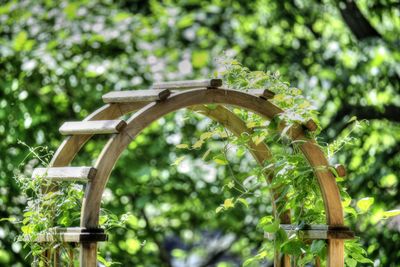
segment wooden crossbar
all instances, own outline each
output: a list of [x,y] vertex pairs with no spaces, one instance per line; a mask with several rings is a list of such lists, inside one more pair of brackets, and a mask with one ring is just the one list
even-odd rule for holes
[[111,134],[120,132],[126,125],[126,122],[123,120],[100,120],[96,121],[85,121],[65,122],[59,129],[60,133],[64,135],[83,134]]
[[80,227],[72,227],[68,228],[54,228],[50,229],[47,233],[39,234],[35,241],[39,243],[48,242],[65,242],[74,243],[95,242],[101,242],[107,240],[107,236],[104,232],[104,229],[99,228],[91,229],[84,228]]
[[56,181],[76,181],[87,182],[95,177],[97,170],[92,167],[53,167],[49,168],[35,168],[32,175],[32,178],[37,178],[48,179]]
[[142,102],[161,101],[167,99],[171,94],[170,90],[166,89],[150,89],[146,90],[141,90],[119,91],[113,91],[106,94],[101,97],[105,103],[117,103],[138,102]]
[[184,89],[205,88],[217,88],[222,86],[222,80],[220,79],[206,79],[204,80],[192,80],[178,81],[162,82],[154,83],[153,85],[153,89]]
[[[279,226],[289,234],[298,232],[300,238],[307,239],[316,240],[339,239],[352,239],[355,237],[354,232],[349,229],[348,227],[342,226],[317,225],[306,225],[302,226],[286,224],[282,224]],[[267,238],[271,238],[270,234],[266,233],[265,236]]]

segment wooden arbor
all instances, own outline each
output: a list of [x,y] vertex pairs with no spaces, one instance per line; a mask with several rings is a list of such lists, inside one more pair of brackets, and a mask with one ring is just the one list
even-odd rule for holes
[[[87,184],[81,212],[80,228],[71,228],[59,229],[55,236],[47,235],[38,241],[43,242],[50,242],[56,239],[66,242],[80,243],[80,265],[84,267],[96,267],[97,242],[106,240],[106,236],[98,224],[102,195],[112,170],[119,157],[129,144],[140,132],[153,122],[167,114],[183,108],[188,108],[201,113],[220,123],[234,134],[239,135],[244,132],[251,132],[242,120],[224,106],[233,106],[254,112],[267,119],[271,119],[283,111],[267,100],[274,96],[269,90],[251,90],[247,93],[239,91],[222,88],[222,81],[218,79],[206,80],[157,83],[150,90],[119,91],[111,92],[103,96],[103,100],[107,104],[94,112],[81,122],[66,122],[60,127],[60,132],[67,136],[54,155],[49,168],[38,168],[34,170],[33,176],[41,176],[45,179],[68,181],[80,181]],[[289,132],[289,137],[293,140],[302,140],[301,150],[313,169],[321,190],[324,202],[326,214],[326,225],[311,226],[302,230],[305,238],[314,239],[326,239],[328,246],[328,266],[333,267],[344,266],[344,239],[352,237],[352,233],[344,225],[343,211],[339,192],[334,175],[328,171],[328,163],[323,153],[315,142],[306,137],[305,130],[316,130],[311,120],[305,125],[297,125],[292,127]],[[74,167],[68,166],[86,142],[95,134],[111,134],[94,167]],[[249,143],[250,150],[257,162],[261,164],[267,159],[271,157],[271,152],[265,144],[261,143],[257,145]],[[290,258],[286,256],[280,259],[278,255],[275,260],[275,266],[290,266]],[[290,216],[281,218],[283,228],[290,232]],[[206,108],[204,104],[218,104],[217,108],[212,110]],[[127,121],[118,118],[135,111]]]

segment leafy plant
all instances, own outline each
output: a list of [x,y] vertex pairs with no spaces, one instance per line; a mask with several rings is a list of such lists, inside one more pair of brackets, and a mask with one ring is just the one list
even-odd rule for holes
[[[315,240],[311,242],[307,242],[300,237],[297,230],[289,235],[280,227],[280,216],[290,211],[292,223],[301,226],[307,224],[323,224],[325,220],[324,206],[317,181],[314,176],[314,171],[308,163],[300,150],[301,143],[287,138],[287,131],[293,126],[313,120],[319,125],[316,117],[317,113],[310,100],[304,97],[301,90],[282,80],[278,72],[251,71],[235,60],[224,58],[219,60],[223,71],[216,72],[214,76],[222,77],[226,85],[232,89],[246,91],[250,89],[268,89],[275,94],[271,102],[285,111],[270,121],[266,121],[258,115],[251,112],[231,108],[233,112],[241,118],[252,131],[248,134],[237,136],[228,133],[219,126],[215,125],[210,127],[193,145],[183,144],[176,145],[181,149],[199,149],[207,139],[214,137],[220,137],[224,144],[223,149],[207,150],[202,159],[212,159],[215,164],[230,169],[234,168],[231,163],[233,155],[240,158],[246,154],[239,152],[249,149],[248,142],[256,143],[265,142],[272,151],[272,157],[261,166],[244,175],[246,177],[256,176],[257,184],[250,188],[245,186],[245,182],[231,172],[232,180],[222,190],[234,190],[237,196],[228,198],[216,209],[217,213],[234,208],[237,203],[243,203],[247,208],[252,198],[260,196],[257,192],[269,190],[274,209],[273,214],[261,218],[259,222],[259,228],[272,237],[273,247],[277,251],[291,256],[295,266],[304,266],[309,263],[313,263],[316,256],[323,262],[326,258],[325,241]],[[352,242],[346,245],[346,265],[352,266],[353,262],[370,263],[365,251],[357,242]],[[266,244],[257,255],[245,261],[244,266],[249,266],[258,261],[273,257],[270,246]],[[321,145],[322,149],[328,150],[332,156],[344,143],[349,142],[350,137],[346,135],[346,139],[338,141],[331,145],[327,145],[328,149]],[[366,198],[359,201],[357,205],[360,213],[365,212],[373,202],[373,198]],[[340,190],[343,197],[351,202],[345,188],[339,183]],[[285,128],[282,132],[278,131],[278,125],[281,121],[285,121]],[[316,137],[317,133],[312,133],[312,137]],[[355,210],[348,206],[346,210]],[[344,177],[337,177],[338,181]],[[219,135],[224,131],[224,136]]]
[[[33,178],[25,175],[26,170],[21,172],[17,169],[15,178],[21,189],[22,195],[26,197],[27,205],[24,211],[22,220],[20,221],[22,233],[17,240],[24,243],[24,247],[29,247],[30,252],[27,256],[33,256],[32,266],[52,260],[44,252],[59,250],[60,259],[69,264],[74,263],[74,252],[75,246],[64,242],[57,236],[57,228],[78,227],[81,210],[81,203],[84,193],[84,185],[68,182],[55,182],[39,176]],[[19,165],[30,168],[38,162],[44,166],[48,166],[48,162],[52,154],[46,147],[38,147],[34,148],[30,147],[24,143],[19,142],[29,150],[25,160]],[[124,227],[125,223],[129,218],[129,214],[125,214],[119,218],[109,211],[102,209],[101,212],[100,224],[106,231],[116,227]],[[98,257],[101,262],[107,266],[111,266],[112,262],[107,262],[100,254]],[[51,236],[55,238],[50,242],[37,242],[47,237],[45,236]],[[26,164],[28,160],[31,164]]]

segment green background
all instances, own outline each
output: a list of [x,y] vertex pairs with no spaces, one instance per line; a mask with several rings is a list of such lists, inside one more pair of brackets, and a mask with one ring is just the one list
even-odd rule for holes
[[[252,70],[278,70],[284,78],[303,90],[318,107],[323,129],[319,141],[328,143],[349,132],[348,121],[353,117],[369,120],[368,126],[356,131],[354,138],[335,158],[347,166],[348,176],[344,182],[353,198],[374,197],[375,201],[368,214],[348,218],[349,225],[355,230],[376,266],[395,266],[400,256],[400,219],[381,220],[383,211],[397,208],[399,204],[400,144],[400,51],[400,17],[399,2],[395,0],[324,1],[271,1],[267,0],[245,1],[62,1],[1,1],[0,20],[0,218],[21,217],[26,200],[20,193],[12,174],[17,168],[27,173],[39,162],[32,159],[24,170],[18,166],[28,153],[27,148],[17,143],[19,139],[33,147],[44,145],[55,151],[62,139],[57,129],[64,121],[81,119],[101,105],[101,96],[108,91],[145,88],[155,81],[211,77],[216,67],[216,58],[224,55],[233,56]],[[186,266],[237,266],[260,248],[263,233],[255,228],[257,218],[269,211],[262,204],[267,198],[254,202],[249,209],[239,207],[222,214],[215,214],[215,209],[227,196],[219,191],[228,180],[223,169],[215,169],[218,179],[204,180],[204,175],[212,171],[195,162],[200,153],[193,153],[189,173],[170,165],[182,152],[175,149],[177,142],[191,141],[200,135],[203,128],[201,121],[178,112],[177,116],[169,116],[148,128],[130,147],[120,160],[111,178],[103,207],[118,215],[128,212],[133,213],[126,229],[116,229],[103,252],[104,256],[128,266],[176,266],[177,261],[186,259]],[[14,241],[21,225],[0,221],[0,266],[28,266],[30,259],[24,259],[27,251]],[[102,147],[91,141],[75,163],[91,163]],[[197,255],[204,260],[197,265],[188,261]],[[212,248],[213,240],[220,245]]]

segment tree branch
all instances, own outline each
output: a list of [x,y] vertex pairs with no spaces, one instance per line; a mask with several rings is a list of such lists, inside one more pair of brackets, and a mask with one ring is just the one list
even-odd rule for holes
[[365,119],[369,120],[378,119],[386,119],[393,122],[400,122],[400,107],[395,105],[389,105],[383,106],[383,110],[379,110],[372,106],[352,105],[346,104],[342,106],[342,107],[331,120],[333,122],[340,122],[346,115],[351,116],[355,116],[359,119]]
[[343,0],[338,2],[339,10],[345,22],[355,36],[358,40],[362,40],[373,37],[381,38],[382,37],[377,31],[369,22],[361,12],[357,6],[354,0]]
[[400,107],[395,105],[385,105],[381,111],[372,106],[351,105],[345,103],[336,113],[330,120],[330,126],[326,128],[321,132],[321,136],[325,136],[328,141],[334,136],[328,136],[328,131],[334,127],[336,134],[340,133],[343,129],[347,127],[347,122],[342,119],[347,117],[349,118],[356,115],[357,119],[376,120],[374,119],[381,120],[385,119],[394,122],[400,122]]

